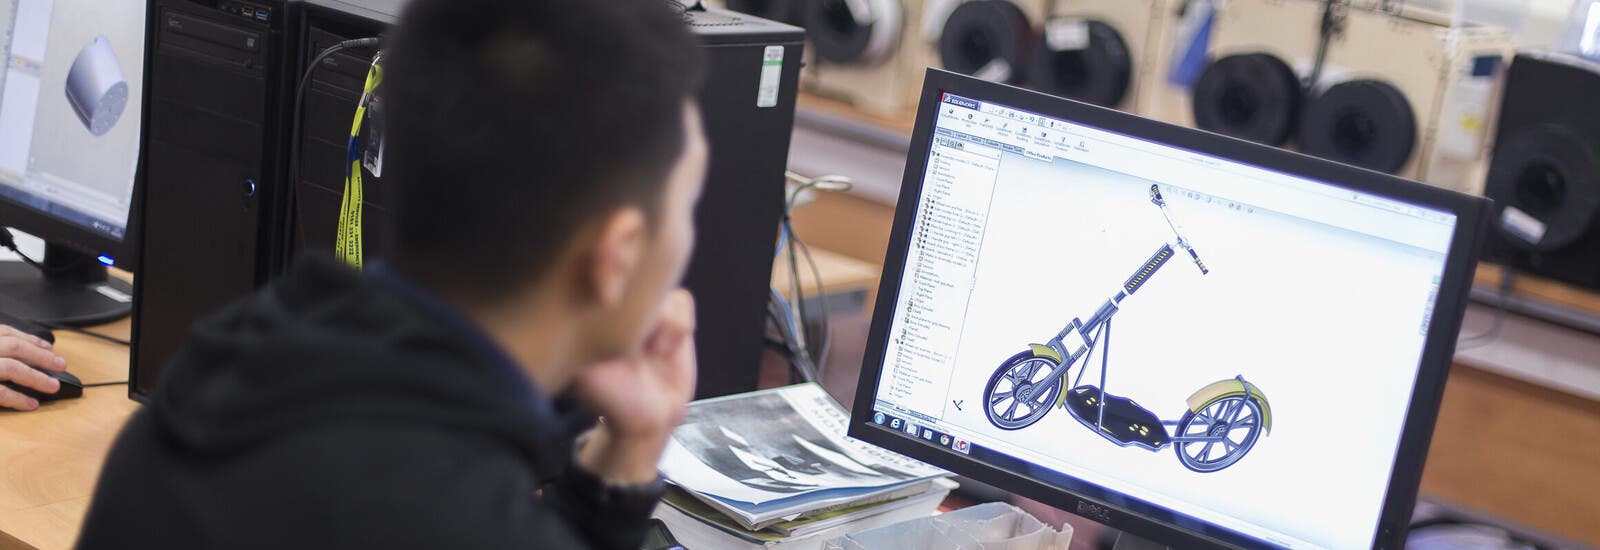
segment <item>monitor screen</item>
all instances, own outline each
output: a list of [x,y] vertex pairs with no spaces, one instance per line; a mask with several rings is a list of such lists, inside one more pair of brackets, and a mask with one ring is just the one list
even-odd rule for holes
[[[1377,536],[1447,265],[1461,219],[1450,211],[1277,171],[976,97],[940,92],[935,120],[918,122],[928,148],[913,152],[912,169],[923,168],[919,188],[901,195],[900,247],[892,250],[880,315],[888,330],[874,340],[862,386],[870,389],[871,423],[971,460],[1227,543],[1304,548],[1367,548]],[[1225,139],[1168,127],[1197,139]],[[1095,519],[1095,509],[1071,510]]]
[[5,63],[0,69],[0,197],[107,238],[120,242],[126,231],[139,153],[145,33],[146,2],[125,0],[0,0],[0,47]]

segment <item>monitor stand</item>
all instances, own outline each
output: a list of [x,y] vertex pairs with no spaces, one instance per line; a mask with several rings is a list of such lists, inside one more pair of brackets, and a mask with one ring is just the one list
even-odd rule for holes
[[1169,546],[1153,542],[1124,532],[1119,534],[1115,544],[1112,550],[1169,550]]
[[45,324],[84,326],[102,324],[123,318],[131,313],[133,290],[128,282],[109,276],[107,268],[99,262],[96,256],[85,254],[65,246],[47,242],[41,269],[22,262],[0,262],[0,311],[12,316]]

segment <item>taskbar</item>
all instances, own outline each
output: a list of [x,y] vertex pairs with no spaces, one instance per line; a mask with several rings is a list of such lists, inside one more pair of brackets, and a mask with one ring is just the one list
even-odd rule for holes
[[47,200],[25,190],[5,184],[0,184],[0,198],[4,198],[71,225],[79,227],[105,237],[118,241],[125,240],[126,226],[113,223],[103,218]]
[[1171,526],[1209,538],[1243,546],[1290,547],[1298,546],[1294,540],[1263,540],[1260,535],[1253,535],[1224,527],[1198,517],[1173,511],[1169,508],[1095,485],[1066,474],[1016,457],[1008,453],[978,444],[962,437],[939,429],[936,424],[896,408],[885,413],[881,408],[873,413],[872,423],[891,429],[905,437],[919,440],[968,457],[977,462],[1035,480],[1078,497],[1110,505],[1147,520]]

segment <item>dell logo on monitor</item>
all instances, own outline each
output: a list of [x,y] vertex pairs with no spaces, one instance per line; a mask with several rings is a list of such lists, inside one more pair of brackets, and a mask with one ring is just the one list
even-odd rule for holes
[[1111,512],[1108,508],[1085,501],[1078,501],[1074,514],[1102,523],[1107,523],[1112,521]]

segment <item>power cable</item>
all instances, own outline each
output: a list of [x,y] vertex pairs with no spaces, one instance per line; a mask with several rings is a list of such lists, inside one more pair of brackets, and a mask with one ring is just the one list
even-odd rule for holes
[[324,60],[336,53],[351,49],[364,47],[375,48],[380,44],[380,37],[369,37],[342,41],[321,51],[307,67],[297,84],[292,116],[291,144],[289,154],[289,169],[285,183],[287,187],[284,192],[284,214],[281,241],[283,255],[279,264],[286,267],[290,259],[298,212],[295,201],[300,177],[301,149],[305,144],[302,137],[304,97],[311,78]]

